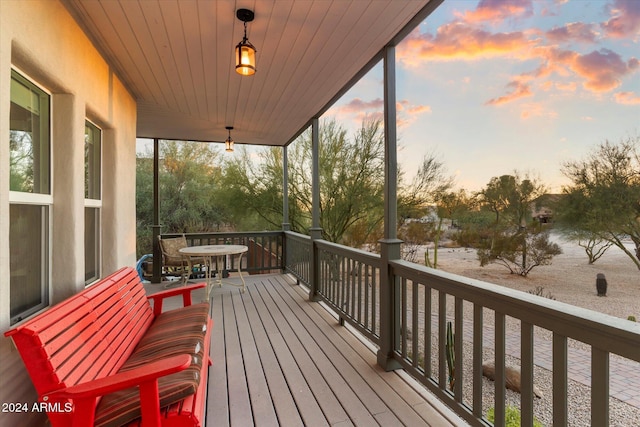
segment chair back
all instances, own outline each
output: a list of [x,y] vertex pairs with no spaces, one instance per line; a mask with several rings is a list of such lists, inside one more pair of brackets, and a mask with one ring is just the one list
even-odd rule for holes
[[186,265],[186,257],[178,251],[179,249],[188,247],[185,235],[180,237],[170,238],[164,238],[166,239],[159,238],[159,242],[163,257],[163,264],[166,266],[181,266]]

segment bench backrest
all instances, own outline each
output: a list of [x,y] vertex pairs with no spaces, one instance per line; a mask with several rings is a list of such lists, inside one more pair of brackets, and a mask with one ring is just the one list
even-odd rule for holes
[[124,268],[4,334],[13,338],[39,395],[86,381],[106,376],[117,371],[127,359],[153,320],[153,313],[138,275],[133,268]]

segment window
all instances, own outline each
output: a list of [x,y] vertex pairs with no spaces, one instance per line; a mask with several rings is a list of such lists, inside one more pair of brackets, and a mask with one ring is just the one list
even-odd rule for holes
[[101,200],[101,131],[97,126],[86,120],[85,125],[85,218],[84,226],[85,240],[85,284],[88,284],[100,278],[100,222]]
[[50,95],[12,69],[10,93],[10,215],[10,313],[12,324],[47,306],[50,272],[49,264],[50,254],[50,211],[52,203],[51,191],[50,132]]

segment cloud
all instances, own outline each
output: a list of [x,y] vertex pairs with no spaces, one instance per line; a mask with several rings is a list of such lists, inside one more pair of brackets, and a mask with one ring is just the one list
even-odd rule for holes
[[[506,85],[507,93],[488,100],[485,105],[500,105],[533,95],[533,89],[549,91],[553,89],[561,91],[575,91],[580,83],[583,89],[595,93],[611,91],[620,86],[624,78],[635,72],[640,66],[637,58],[624,59],[619,53],[604,48],[587,53],[565,48],[570,43],[594,44],[601,40],[604,32],[611,37],[624,34],[640,33],[640,0],[611,0],[609,20],[602,24],[573,22],[544,31],[535,27],[524,31],[494,32],[495,24],[510,17],[527,17],[533,14],[533,0],[480,0],[475,10],[464,12],[454,12],[456,18],[452,21],[439,26],[435,33],[422,33],[417,29],[409,35],[405,41],[398,46],[398,60],[406,66],[411,67],[434,61],[467,61],[491,58],[508,59],[530,64],[539,63],[534,70],[512,77],[510,83]],[[552,7],[559,8],[567,0],[553,0]],[[572,83],[552,82],[554,77],[563,77]]]
[[[377,119],[382,120],[383,116],[384,100],[379,98],[366,101],[359,98],[355,98],[345,104],[332,107],[326,114],[338,116],[343,115],[350,115],[357,124],[361,123],[365,118],[375,120]],[[405,126],[417,120],[418,116],[432,111],[431,107],[427,105],[417,105],[413,104],[407,99],[396,101],[397,119],[398,126]]]
[[407,109],[408,113],[412,114],[413,115],[425,113],[431,113],[432,111],[431,106],[417,105],[418,106],[413,106]]
[[585,55],[574,53],[569,65],[574,72],[585,79],[584,87],[596,92],[602,92],[614,89],[620,85],[622,77],[633,72],[638,68],[639,62],[635,57],[626,62],[623,61],[619,54],[604,48]]
[[466,22],[471,23],[486,22],[494,24],[505,20],[508,18],[523,17],[527,17],[533,15],[533,9],[532,0],[480,0],[477,7],[474,11],[468,11],[460,16]]
[[545,117],[549,119],[555,119],[559,116],[557,112],[549,109],[541,104],[537,103],[532,103],[523,105],[522,110],[520,114],[521,119],[525,120],[534,117]]
[[640,95],[636,95],[635,93],[631,92],[619,92],[614,94],[615,101],[620,104],[627,105],[640,105]]
[[598,35],[595,25],[578,22],[569,23],[561,27],[556,27],[546,32],[545,35],[550,42],[558,44],[574,41],[585,43],[595,43]]
[[614,0],[612,5],[608,8],[612,17],[601,25],[607,36],[614,38],[634,38],[640,34],[640,1],[636,0]]
[[432,60],[471,59],[493,57],[525,51],[530,47],[534,46],[535,42],[528,39],[525,33],[521,31],[506,33],[493,33],[458,21],[439,26],[435,36],[428,34],[422,34],[417,30],[411,33],[409,37],[398,47],[398,58],[407,65],[415,65],[420,62],[428,59]]
[[358,112],[364,110],[379,110],[383,108],[384,104],[384,100],[380,98],[368,101],[364,101],[359,98],[355,98],[348,103],[340,107],[341,111],[346,113],[353,112]]
[[570,82],[566,83],[556,82],[555,84],[555,88],[561,91],[566,92],[575,92],[577,88],[577,83],[575,82]]
[[511,92],[506,95],[496,98],[490,100],[485,103],[485,105],[501,105],[525,97],[533,96],[529,86],[529,85],[521,81],[514,80],[507,84],[507,87],[512,89]]
[[[568,77],[576,75],[584,80],[582,86],[586,89],[593,92],[607,92],[621,85],[623,78],[635,72],[640,66],[638,59],[632,58],[625,62],[619,54],[608,49],[601,49],[585,54],[581,54],[574,51],[561,49],[554,47],[541,47],[534,50],[543,62],[537,69],[529,73],[525,73],[517,77],[518,80],[533,79],[547,77],[553,74]],[[565,84],[556,83],[555,87],[560,90],[576,90],[572,83]],[[548,90],[549,86],[542,83],[541,88]],[[491,102],[487,104],[495,104]]]

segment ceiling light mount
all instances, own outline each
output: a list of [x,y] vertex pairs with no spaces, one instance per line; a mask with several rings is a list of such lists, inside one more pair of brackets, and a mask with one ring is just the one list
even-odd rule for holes
[[244,23],[244,36],[241,42],[235,48],[236,67],[236,72],[247,77],[256,73],[256,61],[255,57],[256,51],[255,47],[248,41],[247,34],[247,22],[252,22],[255,16],[253,11],[241,8],[236,11],[236,17]]
[[225,142],[225,151],[229,152],[233,152],[234,150],[234,142],[231,136],[230,132],[234,129],[233,126],[227,126],[224,128],[228,130],[228,137]]

